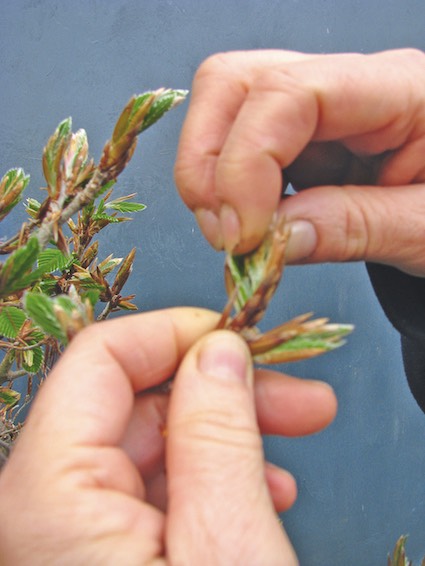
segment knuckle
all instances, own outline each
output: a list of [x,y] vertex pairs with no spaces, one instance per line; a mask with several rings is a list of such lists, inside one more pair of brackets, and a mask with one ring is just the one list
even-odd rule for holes
[[180,422],[175,424],[174,429],[180,431],[186,440],[203,447],[208,450],[212,447],[220,446],[230,448],[233,450],[245,450],[254,451],[261,450],[262,444],[260,435],[256,426],[247,421],[246,417],[236,415],[227,411],[213,410],[199,412],[187,415]]
[[402,58],[412,63],[419,64],[422,66],[425,66],[425,53],[421,50],[416,48],[408,47],[410,48],[405,48],[397,50],[396,49],[396,53]]
[[266,98],[271,99],[275,96],[280,106],[286,107],[286,117],[292,121],[291,128],[298,128],[302,131],[308,131],[312,136],[311,128],[316,126],[319,115],[319,100],[313,87],[295,72],[293,66],[289,65],[280,65],[280,66],[267,69],[258,73],[253,81],[250,97],[259,97],[260,101]]
[[231,53],[219,52],[214,54],[207,57],[200,65],[198,69],[195,74],[195,82],[217,75],[221,75],[223,72],[223,70],[227,70],[229,66],[229,60],[231,57]]
[[356,261],[368,257],[369,249],[371,248],[372,236],[373,231],[369,220],[369,216],[364,208],[362,202],[357,202],[355,207],[351,201],[346,208],[344,231],[346,235],[345,240],[345,245],[342,251],[343,261]]

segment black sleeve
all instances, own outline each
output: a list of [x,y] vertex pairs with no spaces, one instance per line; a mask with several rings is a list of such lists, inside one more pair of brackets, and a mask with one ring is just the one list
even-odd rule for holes
[[414,277],[389,266],[377,264],[367,264],[368,272],[376,294],[387,317],[393,325],[401,334],[401,343],[404,366],[410,389],[421,409],[425,412],[425,278]]

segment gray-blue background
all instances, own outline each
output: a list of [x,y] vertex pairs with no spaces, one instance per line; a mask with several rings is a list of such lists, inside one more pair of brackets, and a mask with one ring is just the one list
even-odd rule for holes
[[[405,46],[425,47],[425,5],[422,0],[369,0],[120,0],[106,1],[0,0],[0,172],[19,164],[32,176],[31,195],[42,185],[40,151],[58,122],[71,114],[75,128],[86,128],[94,157],[98,157],[118,113],[131,94],[160,86],[188,88],[199,62],[213,52],[236,49],[281,48],[313,52],[372,51]],[[334,386],[339,399],[339,415],[329,430],[307,439],[265,439],[267,457],[293,471],[299,483],[299,498],[293,509],[282,517],[304,566],[376,566],[386,563],[386,555],[400,534],[409,533],[408,551],[416,562],[425,554],[425,418],[412,399],[404,378],[397,335],[386,320],[374,296],[363,265],[289,267],[268,319],[271,324],[308,310],[356,325],[356,331],[344,349],[319,359],[286,367],[288,373],[326,380]],[[176,195],[172,173],[178,135],[187,106],[181,106],[143,136],[133,161],[119,183],[118,194],[137,191],[148,208],[132,223],[108,229],[102,239],[101,254],[124,254],[135,244],[138,249],[135,270],[126,289],[136,292],[140,310],[184,304],[221,309],[225,298],[222,282],[222,256],[212,251],[201,238],[194,220]],[[10,223],[1,230],[12,231]],[[15,216],[16,224],[25,217]]]

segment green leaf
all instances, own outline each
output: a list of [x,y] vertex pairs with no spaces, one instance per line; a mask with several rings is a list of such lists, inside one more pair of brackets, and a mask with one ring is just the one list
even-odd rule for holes
[[[26,289],[42,278],[46,274],[64,270],[71,266],[74,259],[73,256],[66,256],[60,250],[53,248],[49,248],[38,253],[39,248],[37,238],[31,238],[25,246],[16,250],[8,259],[0,273],[0,282],[5,282],[3,289],[0,283],[0,296],[6,296],[12,293]],[[37,267],[32,271],[29,270],[37,259]]]
[[24,290],[28,283],[24,279],[25,276],[35,263],[39,254],[39,245],[36,237],[32,237],[25,246],[20,247],[16,251],[12,253],[4,264],[0,272],[0,296],[4,297],[12,293]]
[[28,350],[23,351],[23,356],[22,367],[29,373],[34,374],[38,372],[41,368],[43,363],[44,358],[44,354],[42,348],[38,346]]
[[19,400],[21,395],[17,392],[11,389],[4,387],[0,387],[0,403],[4,404],[5,405],[9,408],[13,407]]
[[56,271],[62,271],[70,267],[73,261],[73,256],[68,256],[64,254],[59,250],[55,248],[47,248],[40,253],[37,260],[38,269],[37,270],[42,275],[46,273],[52,273]]
[[54,304],[53,300],[43,294],[32,292],[25,293],[24,302],[24,308],[29,316],[38,327],[42,329],[45,333],[54,337],[62,342],[66,343],[66,337],[56,316],[54,310]]
[[40,291],[49,295],[53,293],[57,290],[57,280],[54,278],[48,278],[44,277],[37,285],[37,290],[41,290]]
[[64,294],[65,295],[60,295],[55,298],[54,300],[55,304],[56,304],[62,308],[66,313],[71,314],[76,309],[76,305],[75,304],[71,298]]
[[102,195],[108,191],[113,188],[117,181],[116,179],[112,179],[100,188],[101,189],[96,192],[97,196],[101,196]]
[[81,298],[82,300],[83,301],[88,300],[92,307],[95,307],[97,303],[99,300],[100,295],[100,291],[99,290],[91,289],[93,290],[89,290],[83,294]]
[[8,306],[2,308],[0,312],[0,334],[10,339],[14,339],[17,337],[18,333],[26,319],[25,313],[20,309],[16,307],[12,306]]

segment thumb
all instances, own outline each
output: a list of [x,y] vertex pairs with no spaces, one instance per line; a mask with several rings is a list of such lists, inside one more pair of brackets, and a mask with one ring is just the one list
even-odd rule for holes
[[423,236],[425,229],[425,185],[416,185],[383,187],[375,186],[332,186],[310,188],[283,200],[278,213],[286,216],[291,230],[291,235],[288,245],[286,258],[288,263],[338,262],[364,260],[392,265],[408,273],[425,276],[425,240]]
[[248,350],[244,342],[235,334],[228,331],[217,331],[201,339],[186,356],[177,374],[172,394],[168,420],[167,467],[169,505],[166,550],[177,564],[297,564],[296,559],[291,546],[279,524],[266,483],[261,438],[256,420],[253,386],[253,371]]

